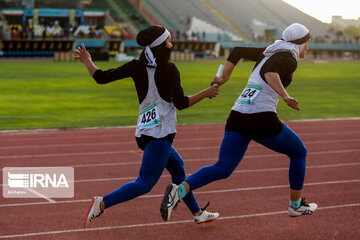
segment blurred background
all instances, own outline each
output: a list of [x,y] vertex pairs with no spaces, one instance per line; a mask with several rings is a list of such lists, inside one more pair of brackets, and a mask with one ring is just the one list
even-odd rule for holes
[[[126,61],[139,54],[139,47],[134,39],[138,31],[152,25],[163,25],[171,31],[174,41],[173,61],[192,61],[196,59],[205,59],[226,58],[233,47],[238,46],[265,47],[275,40],[281,38],[282,31],[291,23],[298,22],[307,26],[313,35],[307,60],[355,60],[360,58],[360,19],[345,19],[341,16],[332,16],[331,23],[325,23],[299,10],[288,3],[281,0],[190,0],[183,1],[173,0],[20,0],[0,0],[0,58],[5,59],[13,58],[32,57],[52,58],[56,61],[72,61],[72,51],[83,42],[89,49],[95,61],[114,59],[120,61]],[[318,12],[326,11],[325,4]]]

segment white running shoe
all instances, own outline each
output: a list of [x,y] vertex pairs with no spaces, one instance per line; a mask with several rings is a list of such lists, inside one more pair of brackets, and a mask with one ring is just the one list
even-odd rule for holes
[[92,201],[88,210],[84,218],[84,227],[88,226],[91,221],[95,218],[100,216],[103,212],[101,209],[100,205],[101,201],[102,203],[103,197],[100,197],[96,196],[92,198]]
[[166,188],[162,203],[161,204],[160,209],[161,215],[164,221],[166,221],[170,219],[170,216],[172,211],[177,205],[179,201],[180,201],[178,192],[179,186],[175,184],[169,184]]
[[291,207],[289,207],[288,212],[289,216],[292,217],[297,217],[303,215],[309,215],[313,213],[317,208],[318,207],[316,203],[312,203],[308,204],[305,203],[305,198],[302,198],[301,201],[300,207],[297,209],[295,209]]
[[203,211],[201,215],[198,216],[194,216],[195,223],[198,224],[209,222],[216,220],[216,218],[220,217],[218,212],[213,213],[205,211]]

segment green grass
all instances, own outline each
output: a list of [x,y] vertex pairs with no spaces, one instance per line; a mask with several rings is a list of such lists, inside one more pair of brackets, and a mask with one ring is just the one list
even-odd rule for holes
[[[105,85],[97,85],[88,74],[86,68],[80,63],[26,62],[0,62],[0,130],[21,129],[57,128],[135,125],[138,112],[138,102],[135,88],[132,79],[125,79]],[[295,73],[292,85],[288,88],[288,92],[300,102],[301,111],[295,111],[286,106],[281,99],[278,108],[279,118],[284,120],[297,119],[360,117],[360,78],[359,63],[342,62],[340,63],[299,63],[298,69]],[[188,109],[178,112],[178,120],[179,124],[192,123],[224,123],[233,104],[245,85],[254,64],[250,62],[240,62],[235,69],[229,82],[221,88],[219,96],[214,99],[207,99]],[[186,95],[191,95],[208,86],[217,69],[220,62],[185,62],[176,64],[181,72],[182,84]],[[114,62],[97,62],[98,66],[104,69],[113,68],[121,64]]]

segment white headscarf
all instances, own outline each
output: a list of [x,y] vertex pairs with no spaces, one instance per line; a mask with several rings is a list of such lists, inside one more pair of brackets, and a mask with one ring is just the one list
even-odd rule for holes
[[154,56],[152,50],[151,52],[151,48],[153,48],[160,45],[161,44],[169,37],[170,33],[166,28],[164,32],[162,35],[161,35],[148,46],[146,46],[145,51],[145,56],[148,62],[148,65],[153,67],[157,67],[156,60],[156,59]]
[[291,52],[297,61],[299,58],[300,53],[301,53],[305,46],[306,41],[310,38],[310,34],[308,29],[305,26],[298,23],[294,23],[289,26],[283,31],[282,38],[281,40],[276,40],[273,44],[269,46],[265,49],[264,54],[266,56],[270,56],[278,52],[282,52],[287,51]]

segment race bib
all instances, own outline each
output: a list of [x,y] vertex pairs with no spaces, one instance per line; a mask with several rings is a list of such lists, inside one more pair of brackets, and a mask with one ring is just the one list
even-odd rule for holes
[[257,95],[261,92],[262,89],[263,88],[257,85],[252,84],[248,84],[245,88],[240,96],[237,100],[236,103],[239,104],[252,104]]
[[154,103],[146,108],[139,114],[137,127],[138,129],[142,129],[151,128],[161,124],[159,112],[158,114],[158,103]]

